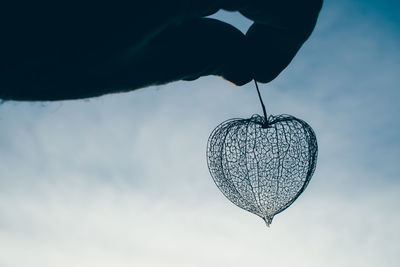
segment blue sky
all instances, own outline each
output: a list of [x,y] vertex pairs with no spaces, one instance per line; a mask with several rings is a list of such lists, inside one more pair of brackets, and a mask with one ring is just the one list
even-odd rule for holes
[[[205,151],[208,136],[219,123],[229,118],[250,116],[261,111],[253,84],[235,87],[216,77],[207,77],[191,82],[181,82],[83,101],[68,101],[53,103],[27,103],[5,102],[0,108],[0,266],[60,266],[246,266],[271,264],[277,266],[381,266],[390,267],[398,265],[400,232],[399,228],[400,174],[398,163],[400,148],[399,90],[400,38],[399,4],[395,1],[326,1],[315,31],[288,68],[272,83],[260,87],[269,113],[294,115],[307,121],[315,130],[319,143],[319,157],[316,172],[308,188],[292,206],[276,217],[268,230],[261,219],[232,205],[216,188],[207,170]],[[217,15],[244,30],[250,23],[229,12]]]

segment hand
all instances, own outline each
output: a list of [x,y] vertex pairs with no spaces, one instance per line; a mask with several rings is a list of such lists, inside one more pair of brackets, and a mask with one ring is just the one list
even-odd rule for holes
[[[279,1],[267,0],[166,0],[126,1],[118,0],[105,3],[101,1],[82,1],[75,4],[71,1],[62,4],[58,2],[30,1],[3,7],[0,14],[2,38],[0,46],[0,98],[6,100],[54,100],[87,98],[115,92],[124,92],[152,85],[157,85],[179,80],[193,80],[205,75],[218,75],[238,85],[242,85],[253,79],[264,83],[273,80],[290,62],[314,28],[323,0],[283,0]],[[245,35],[232,26],[220,21],[203,17],[213,14],[221,8],[233,11],[239,11],[254,22]]]

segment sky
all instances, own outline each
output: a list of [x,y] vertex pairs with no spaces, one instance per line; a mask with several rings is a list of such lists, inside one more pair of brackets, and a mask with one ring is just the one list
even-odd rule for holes
[[[276,216],[270,228],[258,217],[235,206],[225,198],[215,185],[208,171],[205,154],[209,134],[221,121],[236,117],[246,118],[261,111],[254,85],[235,87],[217,77],[205,77],[192,82],[180,82],[86,100],[36,103],[6,102],[0,105],[0,267],[93,266],[227,266],[231,267],[246,266],[371,266],[398,267],[400,251],[400,213],[400,172],[398,166],[400,155],[400,93],[398,89],[400,82],[400,33],[399,4],[395,1],[331,1],[325,2],[315,31],[286,70],[275,81],[259,86],[269,114],[291,114],[308,122],[315,129],[319,146],[317,169],[307,189],[287,210]],[[233,24],[244,32],[251,22],[234,13],[220,12],[214,16]]]

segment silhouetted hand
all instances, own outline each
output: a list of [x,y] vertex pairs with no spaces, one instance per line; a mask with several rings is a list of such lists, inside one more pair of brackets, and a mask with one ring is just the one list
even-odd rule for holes
[[[0,13],[1,26],[0,75],[0,98],[19,100],[53,100],[86,98],[116,92],[128,91],[152,85],[157,85],[179,80],[193,80],[206,75],[218,75],[238,85],[242,85],[253,79],[265,83],[275,78],[290,62],[313,29],[323,0],[172,0],[161,0],[125,1],[115,0],[106,2],[102,1],[58,2],[32,1],[13,3],[2,7]],[[245,35],[232,26],[222,22],[204,17],[213,14],[221,8],[232,11],[238,11],[255,22]]]

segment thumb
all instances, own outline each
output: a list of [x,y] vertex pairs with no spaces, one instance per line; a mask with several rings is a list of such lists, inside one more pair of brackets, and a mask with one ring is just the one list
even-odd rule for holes
[[[217,20],[206,18],[186,20],[180,24],[167,29],[154,38],[137,53],[127,60],[128,64],[124,69],[122,80],[126,80],[126,86],[137,88],[150,85],[165,83],[178,80],[193,80],[206,75],[218,75],[238,85],[242,85],[250,81],[250,71],[246,68],[247,62],[246,48],[247,44],[245,39],[245,35],[232,26],[223,22]],[[119,77],[115,80],[121,80]]]

